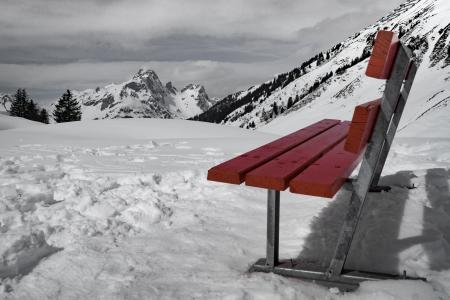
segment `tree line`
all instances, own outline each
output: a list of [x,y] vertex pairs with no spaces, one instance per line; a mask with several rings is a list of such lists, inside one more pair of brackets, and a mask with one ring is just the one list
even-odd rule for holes
[[[342,44],[338,43],[329,50],[325,52],[321,52],[302,63],[301,66],[294,69],[288,72],[277,75],[273,80],[266,82],[256,87],[252,87],[245,91],[229,95],[214,105],[208,110],[191,118],[191,120],[195,120],[218,123],[237,120],[240,117],[252,111],[258,104],[263,102],[272,94],[276,91],[282,89],[297,79],[306,74],[314,67],[324,63],[336,55],[342,49]],[[318,78],[318,82],[314,82],[313,86],[309,88],[308,93],[314,91],[322,83],[330,78],[333,74],[328,73],[322,78]],[[306,93],[297,98],[292,99],[286,108],[290,108],[294,104],[306,96]],[[245,108],[241,111],[231,115],[231,113],[241,107]],[[271,111],[274,113],[277,109]]]
[[[25,89],[18,89],[16,93],[14,94],[9,112],[11,116],[15,116],[44,123],[49,124],[50,118],[48,111],[44,108],[40,108],[30,97]],[[59,99],[52,114],[53,120],[58,123],[76,121],[81,121],[81,107],[77,100],[73,98],[73,93],[68,89]]]
[[25,89],[18,89],[13,98],[10,109],[10,115],[25,118],[31,120],[40,122],[48,124],[49,122],[49,116],[47,110],[43,108],[42,109],[30,98]]

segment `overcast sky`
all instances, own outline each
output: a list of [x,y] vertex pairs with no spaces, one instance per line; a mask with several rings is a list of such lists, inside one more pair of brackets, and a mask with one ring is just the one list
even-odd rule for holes
[[12,92],[18,88],[26,88],[35,100],[45,102],[56,100],[65,89],[86,89],[127,80],[143,65],[155,70],[163,82],[172,81],[179,89],[188,83],[202,83],[210,96],[221,97],[233,92],[270,79],[275,74],[285,72],[299,65],[303,60],[332,45],[375,21],[400,4],[401,0],[70,0],[0,0],[0,92]]

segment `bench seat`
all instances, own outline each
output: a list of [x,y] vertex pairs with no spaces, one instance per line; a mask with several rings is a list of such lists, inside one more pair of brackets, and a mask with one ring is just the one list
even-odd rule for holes
[[325,119],[258,148],[238,156],[212,168],[208,172],[208,180],[236,184],[242,184],[245,180],[246,185],[279,191],[283,191],[289,187],[291,192],[308,195],[332,198],[359,163],[373,128],[380,106],[380,99],[357,106],[355,109],[352,122],[329,119]]
[[346,181],[361,160],[364,152],[364,148],[359,152],[355,153],[347,151],[344,149],[346,141],[342,141],[327,153],[290,181],[290,192],[307,195],[318,196],[328,198],[332,198]]
[[341,122],[339,120],[325,119],[312,125],[297,131],[260,147],[229,160],[214,167],[209,170],[207,179],[209,180],[233,184],[241,184],[245,179],[246,173],[258,167],[272,159],[306,141],[316,136]]
[[275,158],[269,162],[253,170],[246,174],[245,179],[246,185],[263,188],[271,189],[281,191],[286,189],[289,185],[289,181],[326,153],[337,144],[346,138],[349,128],[350,122],[341,122],[318,135]]

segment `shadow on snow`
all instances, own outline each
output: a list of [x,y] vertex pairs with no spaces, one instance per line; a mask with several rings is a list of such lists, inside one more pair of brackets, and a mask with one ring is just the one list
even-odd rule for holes
[[[450,177],[450,170],[439,168],[437,169],[428,169],[425,176],[425,185],[426,199],[419,203],[414,203],[413,211],[419,209],[423,211],[422,221],[410,216],[405,216],[405,206],[410,205],[407,201],[416,190],[406,188],[412,186],[411,179],[417,176],[411,171],[401,171],[395,174],[383,177],[380,181],[380,185],[388,185],[392,187],[391,192],[371,193],[367,198],[360,222],[352,244],[345,268],[376,272],[396,274],[402,273],[404,268],[399,257],[400,253],[414,246],[421,245],[429,262],[429,269],[438,271],[450,268],[450,191],[448,182]],[[350,191],[342,190],[333,201],[314,218],[311,225],[311,232],[306,239],[304,246],[298,258],[325,267],[330,263],[347,210],[350,197]],[[422,232],[409,237],[399,238],[403,226],[418,226],[422,226]]]

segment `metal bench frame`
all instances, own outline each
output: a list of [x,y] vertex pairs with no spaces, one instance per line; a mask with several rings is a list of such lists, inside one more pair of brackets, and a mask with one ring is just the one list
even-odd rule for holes
[[345,269],[345,264],[356,229],[361,216],[368,192],[381,190],[384,188],[377,185],[394,137],[417,71],[417,64],[413,61],[411,51],[400,42],[391,75],[388,80],[382,97],[381,106],[370,140],[365,151],[357,179],[346,183],[352,192],[348,210],[329,268],[325,269],[318,266],[310,265],[300,259],[279,261],[279,230],[280,208],[280,192],[275,190],[268,190],[267,203],[267,237],[266,258],[259,259],[250,269],[250,271],[272,272],[277,274],[310,280],[330,286],[334,286],[347,290],[355,289],[361,281],[367,280],[390,279],[424,279],[407,277],[406,274],[399,275],[375,273]]

